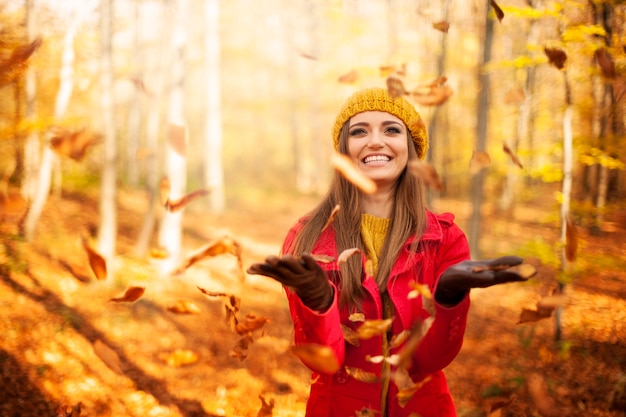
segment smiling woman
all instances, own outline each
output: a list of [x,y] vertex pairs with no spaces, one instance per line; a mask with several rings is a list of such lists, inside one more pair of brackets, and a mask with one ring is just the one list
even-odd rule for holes
[[[408,171],[409,164],[424,158],[428,143],[426,130],[419,114],[404,97],[391,97],[385,89],[373,88],[357,92],[347,100],[336,119],[332,135],[339,162],[328,194],[319,205],[292,228],[283,244],[281,257],[269,256],[264,262],[251,265],[247,272],[271,277],[285,286],[295,330],[295,354],[314,372],[306,416],[352,416],[359,415],[443,417],[457,416],[443,370],[458,354],[463,341],[469,304],[469,289],[525,279],[507,267],[522,263],[519,257],[505,257],[488,261],[470,261],[467,239],[450,214],[435,214],[426,208],[421,180]],[[376,185],[371,188],[360,187],[350,174],[357,174]]]

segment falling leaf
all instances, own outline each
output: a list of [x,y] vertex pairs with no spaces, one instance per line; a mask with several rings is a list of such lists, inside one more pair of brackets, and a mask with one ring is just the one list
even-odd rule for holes
[[422,105],[433,106],[441,105],[447,101],[453,94],[452,89],[447,84],[447,77],[441,76],[431,82],[420,86],[419,86],[410,93],[413,100]]
[[350,182],[353,184],[366,194],[371,194],[375,192],[377,188],[376,183],[357,169],[349,157],[341,153],[335,152],[332,157],[331,162],[334,168]]
[[565,249],[565,257],[568,262],[574,262],[577,257],[578,247],[578,243],[577,230],[569,214],[566,219],[566,225],[565,236],[566,240]]
[[185,126],[170,123],[167,128],[167,136],[168,142],[171,147],[176,153],[182,157],[186,157],[187,141],[187,130]]
[[388,331],[391,327],[393,321],[392,317],[387,319],[373,320],[365,320],[357,330],[360,339],[365,340],[382,334]]
[[27,68],[27,62],[32,55],[41,45],[43,41],[41,37],[38,37],[28,44],[21,45],[14,49],[8,59],[0,61],[0,87],[8,84],[16,80],[24,69]]
[[449,23],[446,21],[441,21],[433,23],[433,28],[440,31],[444,33],[447,33],[449,28]]
[[128,288],[125,292],[123,296],[119,297],[112,298],[108,301],[117,302],[133,302],[139,299],[143,295],[145,291],[145,287],[137,286],[133,286]]
[[353,329],[350,327],[343,324],[342,323],[341,328],[343,335],[345,341],[351,345],[356,346],[360,346],[360,341],[358,333]]
[[83,246],[87,253],[88,257],[89,264],[97,279],[100,280],[105,280],[107,277],[107,270],[106,261],[103,256],[102,256],[89,245],[87,239],[83,239]]
[[523,323],[539,321],[539,320],[551,317],[553,309],[547,309],[535,310],[524,308],[521,313],[518,321],[518,325]]
[[391,350],[392,349],[401,346],[408,338],[410,334],[410,330],[403,330],[402,332],[393,335],[389,342],[389,346]]
[[178,300],[176,303],[167,307],[168,311],[178,314],[197,314],[201,312],[200,308],[194,303],[190,301]]
[[262,401],[261,407],[257,413],[256,417],[272,417],[273,415],[273,411],[275,403],[274,399],[270,399],[268,402],[262,395],[259,395],[259,399]]
[[425,319],[414,322],[412,326],[406,342],[401,350],[398,354],[398,367],[408,369],[411,363],[413,354],[421,342],[428,332],[434,321],[434,317],[430,316]]
[[351,367],[346,366],[345,368],[347,373],[355,379],[362,382],[369,383],[376,383],[380,381],[376,374],[369,372],[363,370],[359,368]]
[[356,312],[354,312],[349,315],[348,319],[353,322],[361,322],[365,321],[365,317],[364,313]]
[[331,348],[327,346],[316,344],[301,344],[296,346],[291,347],[291,352],[301,359],[304,364],[315,371],[326,374],[332,374],[337,372],[341,367]]
[[346,262],[352,256],[356,254],[360,254],[361,250],[357,248],[350,248],[345,250],[340,253],[337,260],[338,264],[342,264]]
[[520,169],[524,169],[523,165],[515,153],[511,150],[509,146],[505,143],[504,145],[503,143],[503,151],[510,156],[510,157],[514,164],[518,166]]
[[206,290],[200,287],[197,287],[202,293],[208,296],[213,297],[229,297],[232,295],[222,292],[215,292]]
[[61,156],[67,157],[80,162],[84,157],[88,148],[101,140],[101,135],[95,134],[86,129],[82,129],[74,131],[59,128],[55,128],[52,136],[50,140],[50,146],[55,152]]
[[184,349],[177,349],[173,351],[168,353],[164,352],[159,353],[158,357],[169,366],[174,367],[179,367],[196,363],[199,359],[199,355],[192,350]]
[[410,160],[407,166],[408,172],[417,178],[421,179],[424,182],[425,186],[438,190],[443,190],[443,185],[437,172],[433,166],[425,162],[418,160]]
[[324,231],[326,229],[332,224],[335,219],[341,208],[341,207],[338,203],[332,210],[327,220],[320,233]]
[[433,378],[429,375],[416,383],[411,378],[406,369],[402,368],[398,368],[393,375],[394,382],[398,388],[398,392],[396,395],[399,404],[402,408],[406,405],[417,391]]
[[502,21],[504,17],[504,13],[497,3],[493,0],[490,1],[491,6],[494,10],[495,13],[497,17],[500,22]]
[[478,151],[474,150],[470,162],[470,166],[469,170],[472,175],[478,174],[480,171],[487,167],[491,164],[491,159],[488,153],[482,151]]
[[351,71],[347,73],[342,75],[338,78],[338,82],[340,83],[351,84],[355,82],[358,78],[359,74],[356,70],[351,70]]
[[393,75],[387,77],[386,82],[388,93],[394,99],[401,96],[409,94],[409,93],[405,88],[403,83],[401,79]]
[[247,358],[249,351],[249,347],[254,341],[253,337],[249,333],[242,336],[237,342],[234,348],[229,352],[229,356],[235,358],[239,359],[241,362]]
[[311,256],[316,262],[323,263],[329,263],[334,261],[336,259],[331,256],[323,254],[311,254]]
[[223,237],[199,248],[186,258],[182,265],[177,268],[176,272],[182,272],[200,260],[226,254],[231,254],[237,258],[239,269],[243,270],[241,255],[242,251],[241,245],[234,240],[228,237]]
[[563,50],[556,48],[552,48],[544,47],[544,51],[549,60],[549,62],[553,65],[558,69],[563,69],[568,56],[566,54]]
[[121,368],[121,363],[118,354],[112,349],[98,339],[94,341],[92,346],[95,354],[112,370],[120,375],[124,374]]
[[226,324],[232,331],[236,331],[239,322],[237,317],[241,304],[240,298],[234,295],[221,292],[214,292],[208,291],[200,287],[197,287],[202,293],[208,296],[213,297],[221,297],[226,299],[224,305],[226,316]]
[[260,316],[258,317],[253,314],[249,314],[245,317],[244,321],[240,321],[236,324],[235,329],[238,334],[243,335],[247,333],[250,333],[262,328],[265,324],[269,322],[268,318]]
[[616,69],[613,60],[610,55],[605,48],[600,48],[595,51],[594,55],[596,60],[596,61],[600,67],[604,76],[608,78],[616,78]]
[[410,282],[411,289],[413,288],[408,294],[407,298],[412,299],[416,298],[420,296],[430,299],[432,299],[432,294],[427,284],[420,284],[414,281]]
[[200,189],[187,194],[181,198],[173,201],[168,198],[167,203],[166,201],[165,207],[168,211],[172,212],[176,212],[180,210],[186,206],[192,201],[198,198],[209,194],[209,191],[205,189]]
[[527,377],[528,391],[530,396],[540,416],[545,417],[555,417],[563,415],[561,411],[559,410],[555,401],[550,395],[548,391],[547,385],[543,377],[538,374],[534,373]]
[[375,416],[382,414],[378,411],[374,410],[364,407],[360,410],[355,411],[355,417],[377,417]]

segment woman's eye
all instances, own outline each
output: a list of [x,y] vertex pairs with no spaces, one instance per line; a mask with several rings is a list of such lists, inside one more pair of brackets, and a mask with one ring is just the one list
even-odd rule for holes
[[400,134],[401,132],[401,130],[399,128],[395,127],[389,127],[386,132],[388,133],[395,134]]
[[349,133],[350,136],[356,136],[361,135],[366,133],[364,129],[360,128],[358,128],[356,129],[350,130]]

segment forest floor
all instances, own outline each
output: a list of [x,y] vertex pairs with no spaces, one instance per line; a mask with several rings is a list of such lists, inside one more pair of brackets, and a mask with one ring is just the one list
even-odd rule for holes
[[[283,290],[268,278],[253,276],[239,278],[240,267],[235,256],[225,254],[198,261],[179,274],[161,278],[158,273],[159,259],[136,257],[133,250],[147,205],[145,194],[123,192],[120,196],[118,254],[106,280],[96,280],[80,238],[94,235],[98,222],[98,201],[84,193],[69,193],[49,199],[35,238],[30,244],[16,237],[15,215],[6,214],[0,229],[0,318],[0,417],[59,416],[303,416],[309,387],[309,372],[290,351],[293,331]],[[579,256],[576,279],[564,289],[567,297],[562,313],[562,342],[554,343],[555,317],[519,324],[522,309],[530,308],[556,288],[557,267],[551,262],[558,247],[557,209],[534,203],[518,206],[512,215],[504,216],[485,206],[482,247],[487,256],[520,253],[539,270],[538,276],[527,282],[474,291],[464,346],[454,363],[445,369],[460,417],[534,416],[626,416],[626,222],[608,216],[604,233],[597,237],[578,227]],[[217,216],[201,211],[194,202],[184,213],[184,245],[186,254],[225,235],[241,244],[243,268],[276,252],[290,224],[315,204],[317,197],[276,197],[262,203],[246,200],[232,201],[227,212]],[[233,331],[227,319],[229,310],[241,323],[269,321],[249,339]],[[470,214],[466,203],[440,200],[435,209],[454,211],[462,228]],[[145,286],[145,294],[135,302],[111,302],[132,286]],[[198,307],[196,314],[178,314],[170,310],[174,304]],[[241,304],[234,305],[229,297],[207,296],[198,289],[238,296]]]

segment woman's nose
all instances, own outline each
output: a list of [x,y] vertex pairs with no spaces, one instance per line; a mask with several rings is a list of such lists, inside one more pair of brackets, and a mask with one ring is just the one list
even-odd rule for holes
[[384,143],[382,135],[378,132],[374,131],[369,135],[368,146],[371,147],[382,147]]

